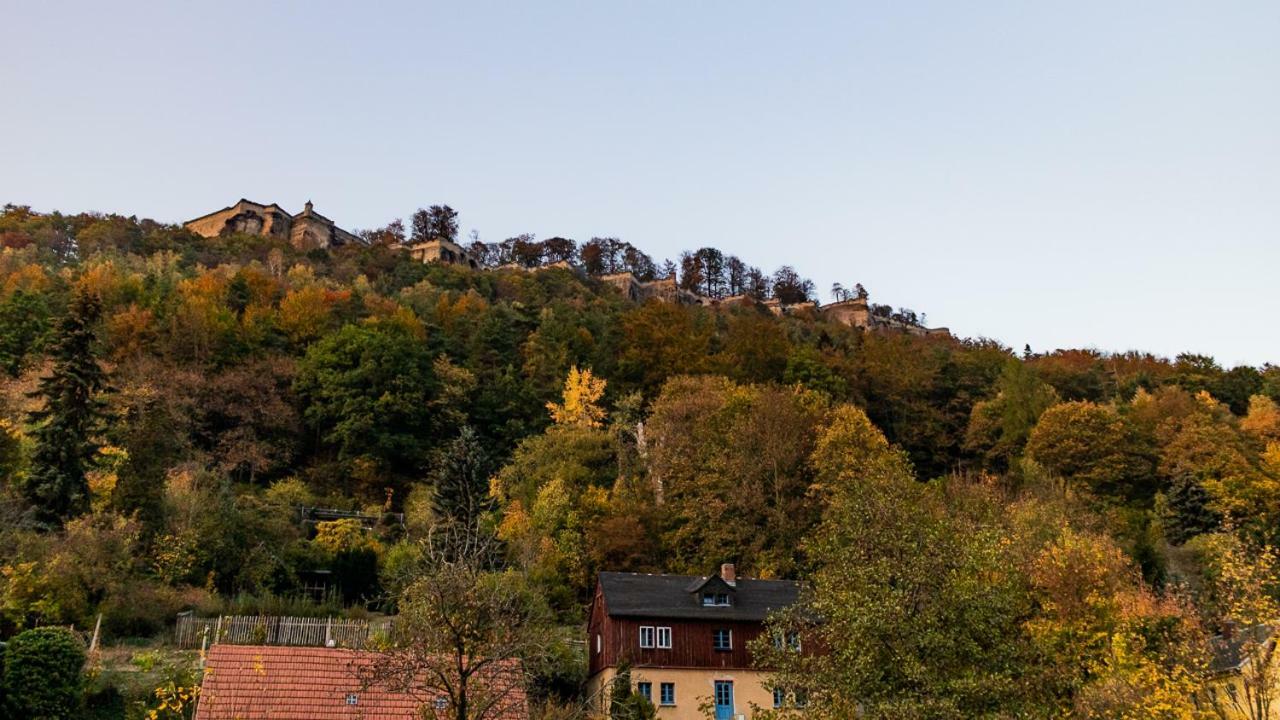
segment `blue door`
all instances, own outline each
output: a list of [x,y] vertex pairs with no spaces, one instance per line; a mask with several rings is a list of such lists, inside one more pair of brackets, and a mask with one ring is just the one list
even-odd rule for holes
[[733,693],[733,685],[732,681],[715,681],[714,687],[715,713],[715,720],[731,720],[734,712]]

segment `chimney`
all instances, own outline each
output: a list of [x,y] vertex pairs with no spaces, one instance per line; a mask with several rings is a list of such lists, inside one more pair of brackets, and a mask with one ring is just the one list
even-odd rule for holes
[[734,563],[722,563],[720,570],[720,575],[721,579],[731,586],[736,586],[736,571]]

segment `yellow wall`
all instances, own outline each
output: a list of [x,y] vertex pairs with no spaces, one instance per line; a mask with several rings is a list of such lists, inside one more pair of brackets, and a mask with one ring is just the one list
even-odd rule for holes
[[[1255,715],[1249,710],[1240,706],[1248,704],[1247,697],[1244,691],[1242,681],[1239,675],[1233,674],[1222,676],[1210,685],[1211,691],[1215,696],[1212,700],[1208,699],[1204,705],[1221,711],[1228,720],[1255,720]],[[1273,701],[1268,718],[1280,720],[1280,702]],[[1232,702],[1230,689],[1234,689],[1237,702]]]
[[[652,682],[652,699],[658,710],[657,716],[661,720],[706,720],[711,714],[700,707],[711,704],[716,680],[728,680],[734,683],[734,716],[753,717],[752,704],[763,709],[773,709],[773,693],[763,685],[768,673],[750,670],[722,670],[676,669],[636,667],[631,670],[633,688],[639,682]],[[596,717],[607,717],[609,693],[607,688],[615,675],[614,669],[610,668],[597,674],[588,684],[588,697],[593,699],[593,712]],[[660,687],[663,682],[675,683],[675,706],[660,706]]]

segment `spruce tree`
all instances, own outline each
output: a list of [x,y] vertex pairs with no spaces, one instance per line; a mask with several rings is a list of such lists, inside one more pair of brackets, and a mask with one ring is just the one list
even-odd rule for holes
[[483,513],[492,507],[492,500],[489,496],[489,477],[492,469],[490,460],[484,450],[477,434],[470,426],[462,426],[458,437],[441,451],[432,479],[435,486],[433,501],[435,513],[443,520],[457,522],[468,528],[476,527]]
[[1166,515],[1163,519],[1166,538],[1174,545],[1181,545],[1194,536],[1216,530],[1221,524],[1222,517],[1209,507],[1210,498],[1199,479],[1192,475],[1183,473],[1173,478],[1169,485],[1166,496],[1167,504]]
[[66,316],[60,324],[51,353],[54,364],[51,373],[42,379],[33,396],[44,400],[43,407],[31,415],[35,445],[30,473],[23,483],[23,491],[36,521],[47,528],[58,527],[66,519],[88,511],[90,499],[85,467],[98,450],[94,440],[103,416],[103,403],[99,395],[105,388],[105,375],[96,357],[96,327],[102,312],[100,299],[93,293],[79,289],[75,295]]

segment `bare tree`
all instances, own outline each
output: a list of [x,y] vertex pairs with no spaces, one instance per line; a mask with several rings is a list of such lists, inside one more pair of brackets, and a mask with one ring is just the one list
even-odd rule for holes
[[519,571],[501,568],[499,547],[493,536],[461,524],[447,524],[435,529],[422,544],[423,569],[399,597],[399,613],[391,646],[358,672],[364,684],[407,693],[423,702],[423,717],[435,720],[499,720],[526,706],[528,668],[539,666],[548,657],[551,640],[549,611]]

